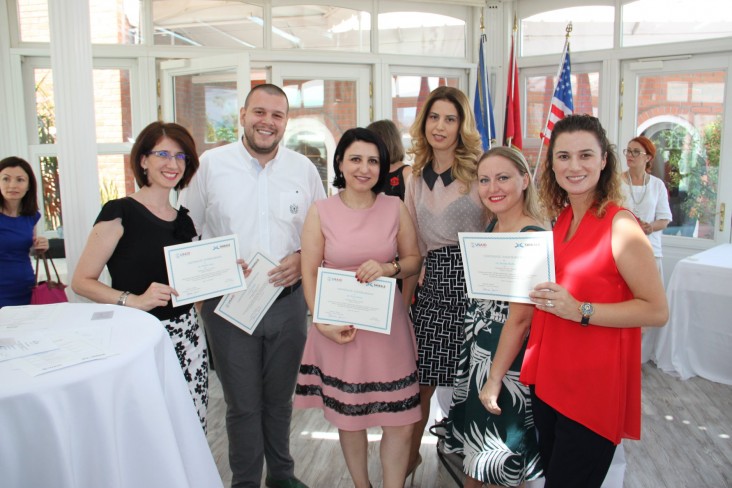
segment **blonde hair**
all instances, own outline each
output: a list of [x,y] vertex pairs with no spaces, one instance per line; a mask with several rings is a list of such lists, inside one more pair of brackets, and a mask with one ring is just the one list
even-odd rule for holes
[[463,92],[453,87],[441,86],[432,91],[424,104],[410,130],[410,134],[412,138],[412,146],[408,152],[414,159],[412,166],[412,175],[420,176],[425,166],[433,160],[434,153],[425,136],[425,128],[427,117],[434,103],[439,100],[451,102],[458,112],[460,123],[457,146],[455,150],[455,158],[451,172],[453,178],[464,184],[465,192],[468,193],[471,183],[476,180],[477,160],[482,151],[482,144],[480,135],[476,128],[476,122],[467,97]]
[[595,190],[593,207],[597,216],[602,217],[608,204],[612,202],[622,207],[624,200],[621,190],[618,159],[613,146],[609,141],[605,131],[598,118],[585,114],[580,115],[571,115],[557,122],[553,130],[539,181],[539,191],[543,205],[550,217],[557,217],[569,202],[568,193],[557,183],[553,168],[553,158],[555,142],[559,135],[565,133],[586,132],[590,133],[595,137],[606,160],[605,166],[602,170]]
[[478,161],[477,170],[483,161],[492,156],[499,156],[509,160],[519,172],[523,176],[528,176],[528,184],[526,188],[523,192],[523,214],[539,222],[543,222],[545,219],[539,200],[538,192],[535,187],[529,165],[522,153],[512,147],[498,146],[489,150],[482,155]]

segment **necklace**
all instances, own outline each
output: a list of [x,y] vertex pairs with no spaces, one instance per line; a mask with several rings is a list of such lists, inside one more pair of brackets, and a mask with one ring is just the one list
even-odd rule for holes
[[646,195],[648,187],[648,181],[647,179],[648,175],[644,173],[643,180],[643,191],[639,199],[637,201],[636,199],[631,177],[628,170],[627,175],[628,182],[630,189],[630,194],[633,204],[634,212],[637,216],[638,212],[638,208],[643,201]]

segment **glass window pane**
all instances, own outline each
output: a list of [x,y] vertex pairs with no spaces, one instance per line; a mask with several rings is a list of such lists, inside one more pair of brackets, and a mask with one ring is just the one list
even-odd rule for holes
[[379,53],[440,56],[462,58],[466,58],[466,22],[461,19],[432,13],[418,12],[391,12],[378,14],[379,42]]
[[687,0],[638,0],[627,4],[622,9],[622,46],[633,46],[688,41],[732,36],[732,11],[729,0],[695,0],[692,8]]
[[[523,136],[527,139],[538,139],[540,133],[545,127],[556,80],[555,75],[526,77],[526,105],[525,120],[526,132]],[[599,109],[599,72],[578,73],[574,72],[571,76],[574,109],[574,113],[581,114],[587,113],[598,117]],[[531,165],[535,165],[539,150],[539,145],[525,144],[523,150],[524,154]]]
[[[556,80],[556,76],[551,75],[547,76],[535,76],[526,78],[526,138],[538,138],[540,133],[546,124],[548,112],[553,94]],[[599,89],[599,72],[581,73],[574,72],[571,76],[573,100],[574,104],[574,113],[581,114],[587,113],[598,117]]]
[[174,77],[175,121],[188,129],[193,136],[199,155],[208,149],[227,142],[232,142],[237,140],[239,111],[237,98],[235,73],[223,71],[196,75],[183,75]]
[[566,28],[569,22],[573,22],[570,38],[572,52],[613,48],[614,6],[586,6],[561,9],[541,13],[521,20],[521,56],[527,56],[556,53],[562,53],[566,36]]
[[227,0],[212,2],[208,0],[188,0],[184,2],[177,0],[159,0],[153,2],[154,45],[201,46],[231,48],[263,48],[263,11],[262,7],[233,0]]
[[46,226],[46,231],[52,231],[61,227],[63,223],[62,218],[60,192],[58,166],[58,159],[54,156],[44,156],[39,158],[41,173],[41,188],[43,207],[42,211],[44,215]]
[[56,142],[55,111],[55,107],[53,91],[53,81],[51,69],[43,68],[36,68],[34,71],[34,82],[36,113],[36,133],[29,135],[29,139],[35,143],[46,144],[52,144]]
[[128,142],[132,137],[132,121],[130,87],[130,74],[128,69],[93,69],[93,76],[97,143],[109,143]]
[[20,38],[21,42],[50,42],[49,20],[48,9],[48,0],[17,0],[17,11],[19,24]]
[[[352,80],[294,79],[283,79],[283,87],[288,96],[290,107],[288,125],[283,139],[285,146],[298,152],[309,158],[317,168],[327,194],[333,177],[332,170],[332,159],[335,148],[342,135],[347,129],[357,126],[357,96],[356,92],[357,82]],[[292,94],[297,95],[293,99]]]
[[726,75],[724,71],[700,71],[692,73],[655,74],[638,76],[637,101],[637,133],[650,138],[658,148],[651,173],[665,181],[669,193],[672,221],[663,234],[710,239],[714,239],[714,228],[720,159],[721,131],[723,120]]
[[300,5],[294,6],[272,7],[272,47],[278,49],[312,49],[366,52],[370,51],[370,41],[371,19],[370,13],[353,9],[321,5]]
[[113,0],[92,0],[90,4],[90,21],[92,43],[103,44],[138,44],[142,43],[140,23],[141,0],[127,0],[123,1]]
[[100,195],[100,201],[102,205],[108,201],[124,197],[135,192],[135,179],[129,164],[129,154],[115,154],[113,155],[99,155],[97,163],[98,167]]
[[392,75],[392,119],[402,135],[402,141],[405,149],[409,149],[411,145],[410,129],[416,118],[416,115],[431,91],[439,86],[449,86],[457,88],[460,80],[456,77],[420,76],[412,75]]

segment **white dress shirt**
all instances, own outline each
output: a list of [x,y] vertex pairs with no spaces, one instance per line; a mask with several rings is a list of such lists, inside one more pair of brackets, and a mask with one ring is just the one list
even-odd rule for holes
[[317,169],[306,157],[287,148],[280,146],[274,159],[268,162],[264,168],[248,152],[241,141],[236,142],[206,151],[200,158],[200,167],[187,188],[182,191],[179,202],[190,211],[190,215],[202,239],[233,234],[238,234],[240,258],[248,261],[257,251],[262,252],[276,260],[280,260],[300,249],[300,238],[303,225],[308,209],[314,201],[325,198],[325,192]]

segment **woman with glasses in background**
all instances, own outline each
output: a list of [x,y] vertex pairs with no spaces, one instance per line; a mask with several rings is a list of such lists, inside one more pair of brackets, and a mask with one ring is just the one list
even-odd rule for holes
[[[170,191],[184,188],[190,181],[199,165],[195,144],[189,132],[183,127],[174,123],[153,122],[141,131],[132,148],[129,161],[139,189],[130,196],[106,202],[97,218],[74,273],[71,286],[75,293],[96,302],[133,307],[150,313],[162,321],[172,340],[202,425],[205,430],[208,381],[207,348],[203,331],[199,326],[194,305],[172,306],[171,295],[177,293],[168,283],[163,247],[192,241],[197,233],[186,208],[174,208],[170,202]],[[98,279],[106,265],[112,278],[110,287]]]
[[633,212],[651,243],[659,272],[663,279],[662,258],[662,244],[661,240],[662,232],[670,223],[672,216],[669,204],[668,192],[662,180],[650,174],[652,163],[656,153],[656,148],[651,140],[642,135],[631,140],[623,151],[626,158],[628,168],[622,175],[622,190],[625,200],[625,205]]

